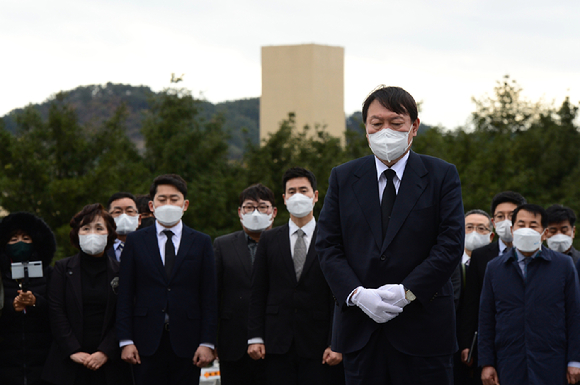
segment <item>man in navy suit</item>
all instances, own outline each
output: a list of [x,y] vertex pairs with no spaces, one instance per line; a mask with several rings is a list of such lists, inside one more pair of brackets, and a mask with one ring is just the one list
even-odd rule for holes
[[150,189],[150,207],[156,218],[155,225],[139,230],[128,235],[121,262],[119,292],[117,312],[117,333],[122,349],[122,358],[133,365],[136,383],[153,385],[170,384],[198,383],[200,370],[214,359],[217,319],[217,301],[215,275],[215,265],[210,237],[183,225],[181,218],[190,203],[186,199],[187,185],[179,175],[169,174],[156,177]]
[[416,104],[411,95],[401,88],[381,86],[370,94],[364,103],[362,112],[370,147],[375,155],[361,158],[334,168],[331,173],[328,190],[319,220],[319,228],[316,244],[322,270],[338,303],[334,310],[333,349],[343,353],[347,384],[452,384],[452,354],[457,350],[453,288],[449,278],[462,257],[465,231],[460,181],[455,166],[439,159],[414,153],[410,147],[420,125]]
[[136,198],[133,194],[126,192],[117,192],[110,197],[107,206],[108,213],[114,218],[117,228],[117,239],[115,239],[114,245],[107,250],[107,255],[112,258],[120,262],[122,253],[128,233],[135,231],[140,226],[141,218],[136,202]]
[[[313,209],[318,197],[315,175],[303,168],[295,167],[286,171],[283,178],[284,200],[290,214],[289,223],[264,232],[261,236],[254,264],[248,326],[248,354],[253,360],[265,359],[266,379],[268,385],[312,385],[339,384],[344,377],[342,367],[337,365],[343,360],[341,354],[332,351],[330,347],[333,301],[331,292],[320,268],[314,245],[316,237],[316,222],[313,215]],[[330,379],[338,372],[338,379]]]

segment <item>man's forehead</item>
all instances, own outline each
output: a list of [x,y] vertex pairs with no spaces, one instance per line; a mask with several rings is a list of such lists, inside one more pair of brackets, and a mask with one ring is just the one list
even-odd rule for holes
[[489,219],[485,216],[481,214],[471,214],[465,217],[465,222],[468,223],[488,223],[489,221]]
[[251,199],[247,199],[243,201],[243,205],[250,204],[258,205],[259,204],[271,204],[271,202],[266,200],[260,199],[258,201]]
[[136,203],[130,198],[122,198],[112,201],[110,207],[113,209],[117,208],[136,207]]
[[549,228],[554,227],[560,228],[563,227],[571,227],[571,225],[569,221],[567,220],[560,222],[549,223],[548,226]]

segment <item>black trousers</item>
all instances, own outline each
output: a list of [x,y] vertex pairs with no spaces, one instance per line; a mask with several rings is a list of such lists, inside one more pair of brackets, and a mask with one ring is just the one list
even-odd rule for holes
[[220,360],[220,379],[222,385],[266,385],[265,360],[253,360],[246,352],[243,357],[236,361],[232,361]]
[[266,362],[266,377],[268,385],[330,385],[331,370],[329,366],[321,363],[323,356],[321,351],[319,358],[308,358],[300,357],[296,352],[294,344],[293,343],[290,349],[286,354],[270,354],[266,353],[265,364]]
[[135,379],[136,385],[185,385],[198,384],[201,369],[193,364],[193,357],[183,358],[177,356],[172,349],[169,336],[170,331],[164,331],[157,351],[151,356],[140,356],[141,360],[141,364],[133,365]]
[[372,335],[370,340],[364,348],[355,352],[344,354],[343,358],[347,385],[453,385],[453,355],[449,355],[430,357],[420,357],[407,355],[396,350],[389,341],[384,331],[385,327],[381,327]]

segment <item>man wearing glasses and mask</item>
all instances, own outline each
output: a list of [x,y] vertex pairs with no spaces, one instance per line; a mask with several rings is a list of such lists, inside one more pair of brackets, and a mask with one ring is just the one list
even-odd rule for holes
[[247,353],[247,336],[248,312],[251,289],[252,268],[259,240],[262,232],[271,228],[277,213],[273,192],[267,187],[258,183],[248,187],[240,193],[238,215],[242,226],[242,230],[216,238],[214,244],[218,290],[218,304],[219,318],[217,350],[219,356],[221,381],[223,385],[242,384],[265,384],[264,365],[264,360],[252,360]]
[[[468,269],[466,270],[465,289],[460,301],[460,311],[458,315],[458,342],[461,353],[461,361],[472,368],[477,361],[477,351],[473,351],[469,358],[470,351],[478,325],[479,306],[483,280],[488,262],[511,248],[513,239],[511,230],[512,224],[511,220],[513,212],[518,206],[526,203],[525,198],[517,192],[505,191],[495,195],[491,202],[492,223],[499,238],[498,241],[476,249],[472,253]],[[476,383],[480,383],[476,372]],[[476,350],[477,343],[473,346]]]

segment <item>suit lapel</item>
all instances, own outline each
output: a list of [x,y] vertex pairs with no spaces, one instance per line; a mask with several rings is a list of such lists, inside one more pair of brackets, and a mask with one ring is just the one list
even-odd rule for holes
[[315,249],[315,245],[317,231],[317,227],[316,227],[313,233],[313,235],[309,246],[307,255],[303,268],[300,279],[301,281],[305,275],[305,274],[311,267],[317,258],[317,253]]
[[78,308],[81,315],[83,314],[82,297],[81,275],[80,262],[80,253],[71,258],[67,266],[66,271],[67,276],[69,281],[72,286],[72,290],[67,290],[68,293],[72,293],[74,297]]
[[[411,211],[423,193],[428,183],[425,177],[428,172],[419,156],[411,151],[396,198],[388,228],[382,247],[382,252],[384,252],[391,242],[405,221]],[[380,229],[380,214],[378,228]]]
[[252,271],[252,262],[250,252],[248,248],[248,242],[244,231],[240,231],[232,241],[231,247],[235,250],[235,254],[237,257],[239,263],[243,268],[248,277],[251,277]]
[[183,225],[181,239],[178,252],[177,253],[175,261],[171,275],[169,280],[171,280],[175,274],[178,270],[189,250],[193,244],[193,230],[187,226]]
[[380,248],[382,244],[381,215],[377,177],[374,156],[368,156],[359,169],[355,171],[354,176],[356,179],[352,186],[357,200],[358,207],[363,214],[375,240],[377,247]]
[[150,259],[151,257],[151,262],[158,270],[162,277],[166,277],[164,266],[162,261],[159,249],[160,246],[158,242],[158,238],[155,225],[146,228],[147,234],[144,236],[147,249],[151,252],[147,254]]
[[283,270],[288,272],[293,283],[295,284],[297,283],[295,270],[291,252],[291,245],[289,231],[289,226],[290,225],[286,224],[278,228],[278,234],[276,234],[278,247],[279,247],[279,253],[281,262],[283,265]]

